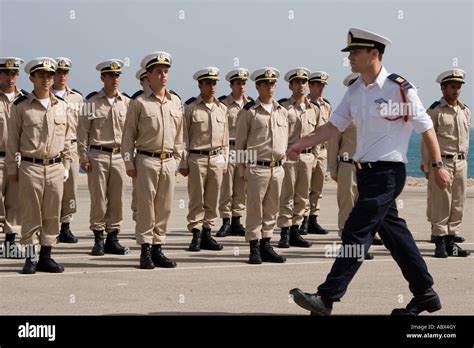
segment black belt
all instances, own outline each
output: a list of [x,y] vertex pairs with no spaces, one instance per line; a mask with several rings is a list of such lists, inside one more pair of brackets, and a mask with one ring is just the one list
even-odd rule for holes
[[403,162],[380,161],[374,162],[354,162],[356,161],[352,162],[355,164],[356,169],[360,170],[367,169],[371,169],[390,166],[403,164]]
[[77,141],[77,139],[72,139],[71,142],[71,144],[74,143],[78,142]]
[[[277,167],[282,165],[282,161],[281,160],[277,161],[258,161],[259,160],[252,162],[256,164],[256,165],[270,167]],[[251,163],[250,163],[248,164],[253,164]]]
[[229,145],[231,146],[235,146],[236,145],[236,141],[234,140],[229,140]]
[[5,157],[6,155],[6,153],[2,151],[1,153],[0,151],[0,157]]
[[308,148],[303,150],[300,152],[304,154],[312,153],[312,148]]
[[202,155],[213,156],[214,156],[220,153],[221,152],[221,148],[214,150],[189,150],[189,153]]
[[462,160],[466,159],[466,155],[463,153],[459,154],[451,155],[441,155],[442,158],[451,159],[458,159]]
[[151,152],[137,149],[137,154],[140,154],[145,155],[151,157],[156,157],[162,159],[167,159],[173,157],[173,154],[170,152]]
[[320,149],[323,150],[325,149],[325,145],[320,145]]
[[108,152],[114,154],[116,154],[120,152],[120,147],[111,148],[109,147],[93,145],[90,145],[90,148],[93,149],[101,151]]
[[26,161],[31,162],[37,164],[41,164],[45,166],[48,165],[50,165],[61,162],[61,158],[59,157],[48,159],[41,159],[26,157],[22,156],[21,159],[22,161]]
[[351,159],[344,159],[343,157],[339,156],[338,157],[339,161],[341,162],[353,164],[356,163]]

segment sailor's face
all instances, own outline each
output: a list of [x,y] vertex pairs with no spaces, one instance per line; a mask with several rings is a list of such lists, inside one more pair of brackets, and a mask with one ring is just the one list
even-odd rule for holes
[[357,73],[361,73],[365,71],[371,64],[372,58],[372,52],[365,49],[355,49],[350,51],[349,56],[348,58],[351,66],[352,72]]

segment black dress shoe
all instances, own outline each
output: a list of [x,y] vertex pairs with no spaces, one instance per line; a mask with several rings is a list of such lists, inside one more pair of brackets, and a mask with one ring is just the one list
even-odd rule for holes
[[70,229],[70,224],[68,223],[63,223],[62,222],[61,227],[59,234],[57,238],[57,241],[61,243],[77,243],[78,241],[77,237],[75,237]]
[[176,262],[168,258],[163,254],[162,249],[162,245],[158,244],[152,246],[152,250],[151,257],[155,266],[157,267],[168,268],[174,268],[177,266]]
[[223,224],[220,228],[216,234],[216,237],[225,237],[231,234],[230,218],[223,218]]
[[246,232],[245,227],[241,224],[240,219],[240,217],[232,217],[231,222],[231,235],[236,236],[245,236]]
[[435,291],[431,287],[424,292],[424,293],[420,295],[416,295],[408,304],[406,308],[399,308],[392,311],[391,315],[402,315],[417,316],[422,312],[426,310],[430,313],[440,310],[442,308],[441,303],[439,297]]
[[320,295],[316,294],[310,294],[304,292],[298,288],[295,288],[289,291],[293,298],[294,302],[301,307],[311,312],[311,315],[317,315],[326,316],[331,314],[332,310],[332,301],[329,300]]

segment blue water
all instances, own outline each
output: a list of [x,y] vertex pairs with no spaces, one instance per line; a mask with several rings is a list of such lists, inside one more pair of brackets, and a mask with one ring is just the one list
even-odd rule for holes
[[[407,169],[407,176],[422,177],[423,175],[419,169],[420,163],[420,150],[421,136],[414,132],[413,132],[411,137],[407,155],[408,160]],[[474,178],[474,150],[473,146],[474,142],[474,130],[472,127],[470,130],[470,137],[468,159],[468,178]]]

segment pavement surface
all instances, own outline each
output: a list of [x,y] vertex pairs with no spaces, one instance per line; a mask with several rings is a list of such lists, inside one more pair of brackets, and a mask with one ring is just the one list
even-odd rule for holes
[[[63,274],[38,273],[34,275],[19,275],[23,260],[0,259],[0,315],[106,315],[110,314],[207,315],[263,314],[274,315],[309,314],[291,301],[288,291],[296,286],[311,293],[324,280],[334,260],[325,254],[327,247],[338,242],[336,191],[335,183],[324,187],[320,223],[331,232],[326,236],[310,235],[306,236],[314,245],[310,248],[274,249],[288,258],[286,264],[247,265],[249,249],[242,236],[217,239],[225,245],[223,251],[202,251],[194,254],[186,251],[192,235],[186,230],[187,194],[185,183],[182,178],[176,188],[165,253],[179,264],[175,269],[142,270],[138,268],[140,250],[134,239],[134,225],[130,212],[131,186],[127,187],[124,209],[124,224],[120,235],[122,245],[130,247],[131,255],[94,257],[89,254],[93,243],[93,236],[89,229],[89,195],[86,178],[82,174],[78,191],[78,211],[71,226],[80,241],[76,244],[59,244],[53,250],[53,257],[67,269]],[[433,315],[472,315],[474,311],[473,291],[474,285],[474,257],[439,259],[433,257],[434,245],[428,242],[430,229],[425,217],[426,205],[426,187],[406,187],[399,199],[400,215],[406,219],[435,281],[434,287],[441,297],[443,309]],[[389,253],[383,246],[371,246],[376,259],[364,262],[341,302],[334,305],[333,314],[389,314],[393,308],[404,307],[412,299],[407,284]],[[465,217],[462,229],[467,241],[461,247],[472,251],[474,242],[474,188],[469,188],[465,209]],[[276,245],[280,232],[276,230],[272,243]],[[217,219],[213,235],[220,226],[221,220]]]

